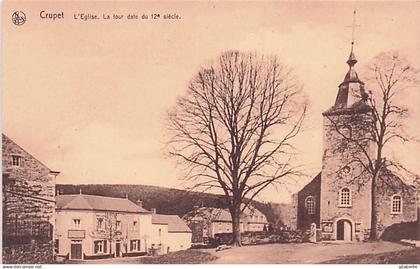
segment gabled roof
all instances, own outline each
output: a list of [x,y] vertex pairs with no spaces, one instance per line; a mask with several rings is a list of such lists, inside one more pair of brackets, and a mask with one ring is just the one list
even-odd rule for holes
[[168,232],[191,232],[191,230],[186,224],[179,216],[175,215],[171,215],[153,214],[152,217],[152,224],[161,224],[168,225]]
[[150,212],[127,199],[121,198],[117,198],[104,196],[100,196],[81,194],[73,194],[71,195],[60,195],[56,196],[56,209],[61,210],[65,209],[68,210],[82,210],[105,211],[127,212],[132,213],[150,213]]
[[[56,175],[61,174],[59,173],[61,172],[52,170],[49,168],[42,162],[37,158],[27,151],[13,140],[3,133],[2,134],[2,139],[3,147],[6,142],[4,141],[8,141],[13,144],[14,147],[19,149],[21,151],[26,155],[35,160],[40,164],[50,171],[50,173]],[[4,157],[6,152],[4,152],[4,146],[3,148],[3,159]]]
[[[192,217],[196,216],[200,216],[211,219],[211,221],[216,222],[232,222],[231,214],[230,213],[227,209],[207,207],[202,207],[195,210],[188,212],[184,217],[184,219],[194,218]],[[252,216],[265,216],[263,213],[254,207],[250,206],[247,206],[244,211],[241,215],[241,222],[245,221],[249,222],[248,218],[249,219]]]

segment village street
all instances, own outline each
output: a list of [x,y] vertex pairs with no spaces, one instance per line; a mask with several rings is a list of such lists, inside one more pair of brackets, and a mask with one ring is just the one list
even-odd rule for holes
[[[165,256],[157,257],[124,257],[118,258],[83,261],[82,263],[103,264],[112,263],[119,264],[156,263],[152,260],[158,259],[159,263],[165,263],[164,260],[168,262],[181,264],[184,263],[205,263],[228,264],[239,264],[237,263],[250,264],[254,263],[263,264],[308,263],[322,263],[341,258],[347,256],[368,254],[378,254],[412,249],[411,247],[389,242],[376,242],[374,243],[322,243],[314,244],[310,243],[294,244],[271,244],[250,246],[246,246],[239,248],[229,249],[217,252],[213,249],[203,250],[188,250],[170,254],[172,257],[165,258]],[[202,254],[210,254],[208,260],[202,259],[195,260],[192,256],[200,255],[204,257]]]
[[273,244],[249,246],[221,251],[210,250],[212,254],[218,257],[213,263],[229,264],[242,263],[247,264],[258,263],[270,264],[299,263],[320,263],[351,255],[374,254],[410,249],[410,247],[395,243],[387,242],[376,242],[374,243],[321,243],[315,244],[311,243],[293,244]]

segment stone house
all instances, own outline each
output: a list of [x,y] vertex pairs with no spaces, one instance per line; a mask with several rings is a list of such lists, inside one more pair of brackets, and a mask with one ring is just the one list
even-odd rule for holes
[[[367,96],[363,82],[359,79],[354,67],[357,62],[352,48],[348,61],[349,69],[343,81],[339,86],[337,97],[335,103],[330,109],[323,113],[324,119],[323,154],[321,172],[296,194],[292,196],[296,211],[295,228],[305,230],[310,228],[311,223],[315,223],[317,227],[321,232],[321,239],[328,240],[361,241],[367,239],[370,233],[371,211],[371,179],[357,160],[365,158],[361,148],[350,143],[343,135],[362,142],[363,150],[369,153],[373,151],[373,146],[366,137],[370,135],[367,127],[372,118],[369,114],[371,110],[367,102]],[[376,186],[376,193],[378,224],[377,228],[379,237],[385,229],[393,224],[417,220],[416,196],[414,187],[389,171],[384,169],[381,173]],[[392,184],[385,184],[385,182],[392,182]]]
[[134,203],[127,198],[119,198],[81,194],[60,195],[56,196],[56,235],[55,246],[59,257],[73,260],[96,259],[113,257],[145,255],[154,251],[162,254],[168,251],[175,251],[181,248],[186,249],[190,247],[191,241],[191,232],[186,225],[182,226],[182,220],[176,216],[159,215],[161,221],[157,224],[155,214],[143,208],[141,202]]
[[3,212],[2,216],[3,226],[3,245],[2,254],[4,263],[14,263],[18,264],[27,263],[51,263],[54,259],[53,237],[54,213],[55,202],[54,197],[56,176],[60,173],[50,169],[4,134],[2,134],[2,172]]
[[[215,238],[216,234],[232,233],[232,219],[229,211],[225,209],[208,207],[200,207],[202,208],[197,208],[185,214],[183,217],[192,231],[192,243],[207,243],[209,238]],[[262,231],[268,227],[268,222],[266,216],[256,208],[250,206],[246,208],[241,216],[240,223],[240,232],[251,232]]]

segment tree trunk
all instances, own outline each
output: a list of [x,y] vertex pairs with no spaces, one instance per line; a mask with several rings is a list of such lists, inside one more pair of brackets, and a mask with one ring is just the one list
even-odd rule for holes
[[240,212],[239,210],[235,210],[234,214],[232,217],[232,225],[233,245],[236,246],[242,246],[241,236],[240,225]]
[[370,234],[370,240],[372,241],[376,241],[377,239],[377,215],[376,196],[376,183],[377,175],[375,175],[374,177],[373,175],[371,186],[371,222],[370,229],[371,227]]

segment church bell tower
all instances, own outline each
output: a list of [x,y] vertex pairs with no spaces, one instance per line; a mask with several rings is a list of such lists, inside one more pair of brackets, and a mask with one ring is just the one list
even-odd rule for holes
[[364,151],[370,152],[370,142],[367,138],[370,134],[371,108],[367,101],[368,96],[365,90],[365,85],[359,78],[355,68],[357,61],[354,51],[354,42],[352,42],[350,53],[347,62],[349,68],[343,80],[338,87],[338,92],[334,103],[331,108],[323,113],[323,149],[321,179],[320,226],[323,238],[327,240],[342,240],[346,241],[363,240],[370,226],[370,184],[366,184],[370,180],[368,176],[360,165],[365,156]]

